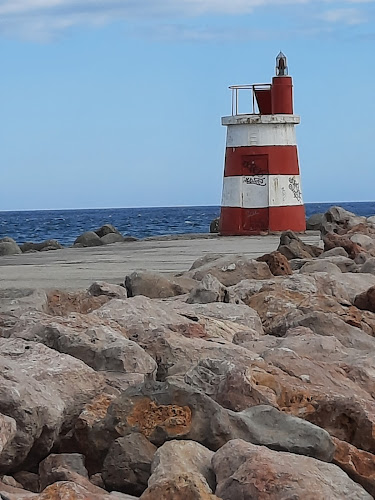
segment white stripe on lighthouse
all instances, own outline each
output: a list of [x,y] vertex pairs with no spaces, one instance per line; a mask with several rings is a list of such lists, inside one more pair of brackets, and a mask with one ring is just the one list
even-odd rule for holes
[[223,207],[257,208],[264,208],[278,206],[288,206],[303,205],[301,185],[299,175],[257,175],[253,176],[236,176],[224,177],[222,204]]
[[233,125],[228,125],[227,130],[227,147],[265,146],[293,146],[297,145],[294,124],[286,123],[282,124],[255,124]]

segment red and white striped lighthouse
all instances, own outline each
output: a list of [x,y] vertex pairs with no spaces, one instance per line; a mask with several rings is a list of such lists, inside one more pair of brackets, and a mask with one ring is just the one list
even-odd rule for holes
[[[227,131],[224,178],[219,230],[222,235],[242,235],[259,234],[265,232],[292,230],[298,232],[306,230],[305,213],[302,197],[295,129],[295,125],[299,124],[300,118],[293,113],[292,79],[288,74],[286,56],[280,52],[276,60],[276,75],[270,84],[238,85],[230,87],[232,91],[232,116],[222,117],[222,124],[227,127]],[[247,93],[252,95],[252,113],[240,113],[239,96]]]

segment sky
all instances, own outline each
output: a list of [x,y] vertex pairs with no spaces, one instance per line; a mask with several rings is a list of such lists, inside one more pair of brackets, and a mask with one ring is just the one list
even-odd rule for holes
[[0,210],[203,205],[220,205],[225,147],[225,127],[221,126],[221,117],[231,114],[230,84],[269,83],[274,74],[275,58],[281,49],[288,57],[289,74],[293,77],[295,113],[302,116],[297,135],[304,200],[308,202],[365,201],[375,199],[375,170],[373,149],[375,141],[374,56],[375,26],[375,0],[0,0]]

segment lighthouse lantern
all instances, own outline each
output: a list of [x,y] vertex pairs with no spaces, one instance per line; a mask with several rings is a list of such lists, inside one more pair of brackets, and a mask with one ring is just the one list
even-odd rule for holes
[[287,59],[285,55],[280,51],[277,57],[276,58],[276,76],[287,76],[288,74]]

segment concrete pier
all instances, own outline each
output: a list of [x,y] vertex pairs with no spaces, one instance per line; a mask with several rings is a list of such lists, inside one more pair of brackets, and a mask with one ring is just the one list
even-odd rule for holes
[[[171,274],[188,270],[196,259],[208,253],[233,254],[241,254],[254,258],[277,249],[280,235],[256,236],[222,237],[215,235],[191,235],[169,236],[88,248],[69,248],[53,251],[26,254],[4,257],[0,257],[0,289],[64,289],[69,290],[87,288],[95,281],[99,280],[119,284],[123,282],[125,275],[137,270],[143,270]],[[320,233],[316,231],[310,231],[300,237],[305,243],[318,245],[320,241]]]

